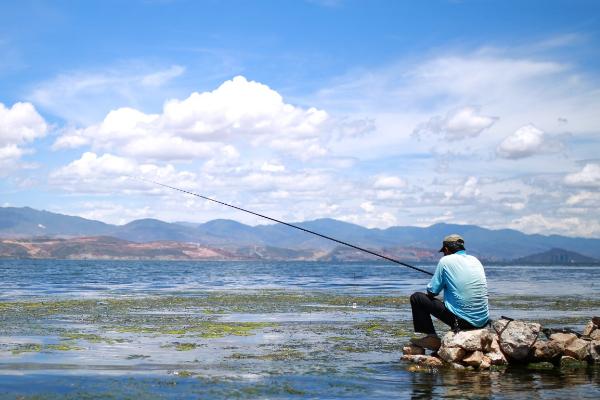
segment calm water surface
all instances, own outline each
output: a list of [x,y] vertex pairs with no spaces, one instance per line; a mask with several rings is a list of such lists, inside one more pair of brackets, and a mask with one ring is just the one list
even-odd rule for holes
[[[410,372],[400,358],[399,349],[410,333],[410,307],[405,300],[414,291],[423,290],[429,279],[420,272],[393,265],[370,263],[149,262],[0,260],[0,306],[6,303],[11,311],[2,313],[0,345],[0,398],[162,398],[177,399],[210,398],[467,398],[555,398],[600,398],[599,370],[595,368],[573,371],[532,371],[517,369],[487,373],[446,371]],[[493,319],[505,315],[542,322],[547,326],[570,326],[579,330],[600,305],[600,268],[581,266],[540,267],[486,266]],[[158,315],[164,323],[175,324],[185,317],[222,323],[274,323],[247,336],[226,335],[204,336],[148,330]],[[74,312],[58,311],[27,316],[28,307],[35,308],[39,302],[75,300]],[[271,304],[255,298],[239,304],[247,293],[271,293],[284,296]],[[111,311],[107,302],[117,299],[139,300],[131,310]],[[190,298],[209,299],[212,293],[227,299],[212,309],[204,303],[188,303]],[[130,332],[118,328],[142,317],[146,331]],[[371,304],[362,297],[400,298],[398,305]],[[181,299],[177,305],[145,305],[147,299],[171,299]],[[63,338],[73,331],[89,335],[68,341]],[[192,351],[176,351],[183,341],[195,345]],[[75,348],[63,350],[55,346],[67,343]],[[102,334],[104,339],[94,341],[90,334]],[[92,299],[93,308],[87,303],[75,303]],[[433,272],[433,265],[422,267]]]

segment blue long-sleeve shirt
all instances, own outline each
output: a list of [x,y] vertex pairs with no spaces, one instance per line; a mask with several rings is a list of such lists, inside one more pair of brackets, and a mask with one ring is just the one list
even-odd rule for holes
[[459,251],[453,254],[442,257],[439,262],[433,277],[427,287],[428,292],[438,295],[443,289],[444,293],[444,305],[455,315],[467,321],[475,327],[481,327],[485,325],[489,318],[487,283],[484,268],[477,258],[466,254],[466,251]]

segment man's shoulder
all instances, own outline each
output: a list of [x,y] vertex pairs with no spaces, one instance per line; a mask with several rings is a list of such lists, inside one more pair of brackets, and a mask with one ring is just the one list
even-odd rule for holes
[[473,263],[481,264],[478,258],[472,255],[464,253],[456,253],[444,256],[440,259],[439,263],[443,265],[452,265],[458,263],[465,262],[462,260],[469,260],[469,262]]

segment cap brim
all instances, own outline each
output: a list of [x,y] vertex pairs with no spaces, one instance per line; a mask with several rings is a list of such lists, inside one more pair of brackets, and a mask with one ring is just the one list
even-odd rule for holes
[[443,252],[444,250],[444,246],[441,248],[440,249],[438,252]]

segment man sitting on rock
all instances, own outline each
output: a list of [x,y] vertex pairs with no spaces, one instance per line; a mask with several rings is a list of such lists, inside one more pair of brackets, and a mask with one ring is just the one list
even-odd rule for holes
[[[439,251],[444,253],[427,288],[427,293],[416,292],[410,298],[415,332],[427,334],[423,337],[410,339],[413,344],[425,348],[437,351],[441,345],[441,341],[434,328],[431,317],[433,315],[455,330],[462,330],[477,329],[485,326],[489,318],[487,284],[484,269],[479,260],[473,256],[466,254],[463,237],[453,234],[444,238],[442,247]],[[434,297],[444,290],[444,302]]]

